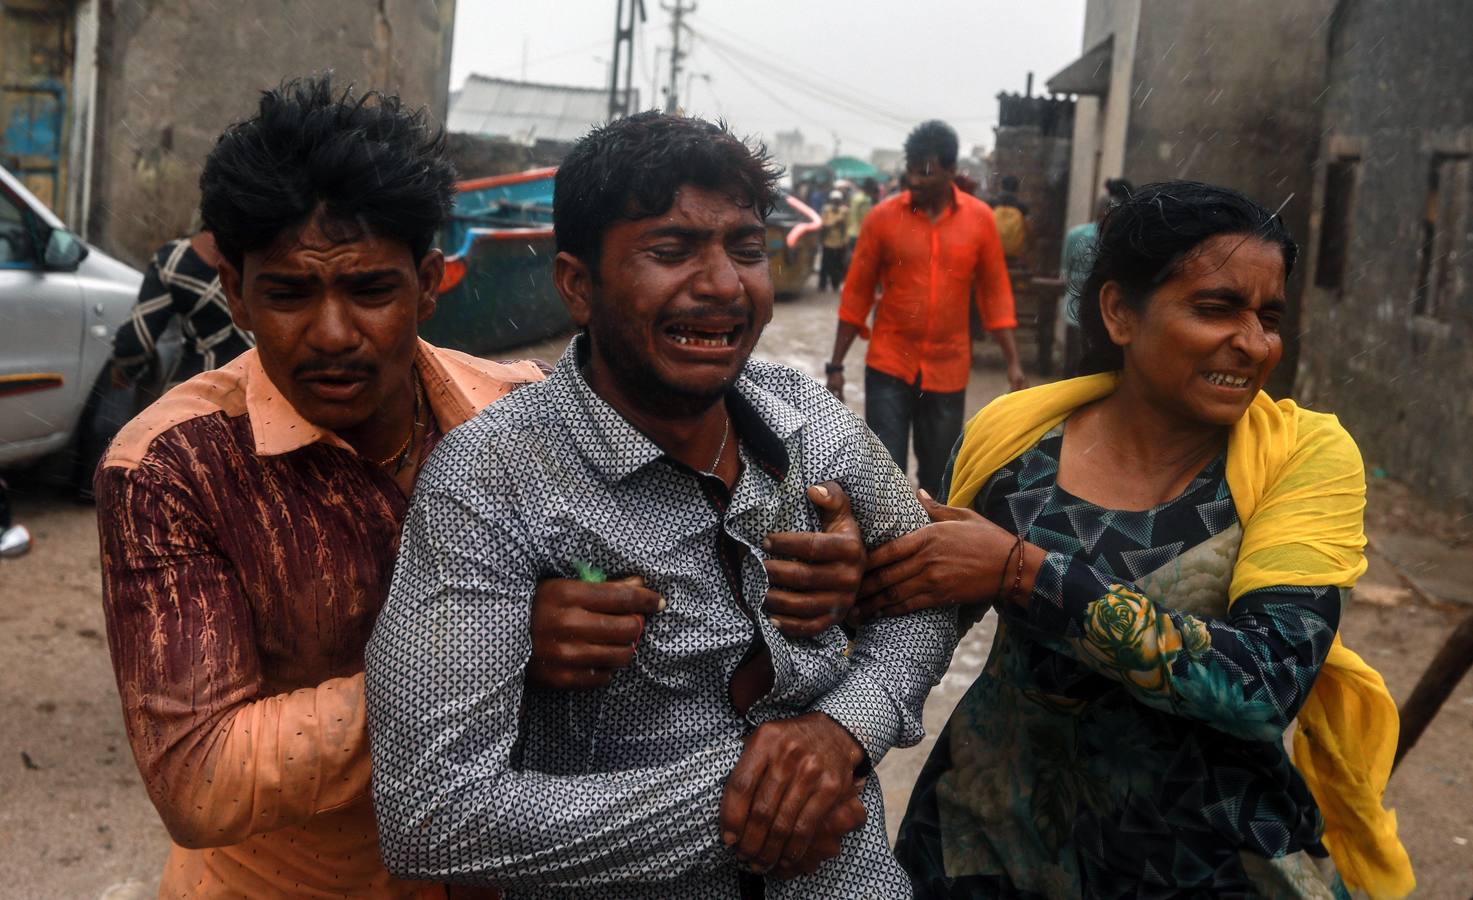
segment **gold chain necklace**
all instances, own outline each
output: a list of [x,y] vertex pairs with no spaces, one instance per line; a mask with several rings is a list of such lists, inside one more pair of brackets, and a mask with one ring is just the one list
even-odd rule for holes
[[716,470],[720,463],[728,442],[731,422],[729,414],[725,420],[722,440],[708,469],[702,470],[705,475],[717,476]]
[[422,384],[416,371],[412,369],[411,376],[414,380],[415,392],[415,401],[411,426],[403,444],[391,454],[381,460],[375,462],[375,466],[382,467],[394,464],[393,474],[397,474],[402,469],[413,441],[417,429],[421,428],[420,419],[423,396]]

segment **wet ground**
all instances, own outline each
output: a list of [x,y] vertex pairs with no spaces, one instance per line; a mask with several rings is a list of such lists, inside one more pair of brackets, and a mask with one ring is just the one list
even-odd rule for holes
[[[21,475],[12,475],[18,519],[31,527],[37,542],[29,556],[0,563],[0,798],[0,897],[128,900],[155,896],[168,839],[144,793],[124,737],[101,617],[96,533],[92,509]],[[1343,626],[1344,641],[1380,670],[1394,695],[1403,701],[1453,625],[1473,608],[1473,540],[1467,525],[1437,514],[1392,482],[1374,480],[1368,514],[1373,563]],[[1473,679],[1465,680],[1391,781],[1386,803],[1397,810],[1402,835],[1418,871],[1419,897],[1468,898],[1473,892],[1473,772],[1467,749],[1473,742]],[[836,298],[831,294],[812,294],[780,305],[758,354],[820,376],[832,344]],[[927,732],[935,735],[985,660],[993,632],[989,615],[962,642],[945,679],[926,704]],[[906,802],[908,790],[930,747],[891,752],[880,768],[892,833]],[[970,412],[1005,388],[997,350],[979,345],[968,394]],[[862,408],[862,344],[851,351],[849,403]],[[559,339],[507,356],[536,355],[553,361],[567,341]]]

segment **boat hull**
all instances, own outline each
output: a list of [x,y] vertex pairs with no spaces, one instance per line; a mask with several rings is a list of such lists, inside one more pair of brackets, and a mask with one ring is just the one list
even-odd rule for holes
[[469,233],[466,252],[451,262],[464,262],[465,270],[458,283],[440,294],[435,314],[420,327],[420,334],[430,343],[482,356],[497,353],[572,330],[573,325],[552,280],[552,261],[557,251],[551,229],[491,229]]
[[[453,215],[440,234],[440,245],[447,251],[447,277],[442,283],[436,313],[420,327],[420,334],[431,343],[482,356],[497,354],[573,330],[573,323],[554,285],[552,273],[556,249],[551,220],[554,168],[459,182]],[[787,196],[767,222],[766,238],[775,295],[784,298],[801,294],[814,269],[819,243],[817,214]]]
[[766,227],[766,234],[771,275],[775,297],[782,299],[794,298],[801,294],[813,272],[818,251],[819,239],[816,233],[803,234],[793,246],[788,246],[786,240],[790,228],[786,223],[770,223]]

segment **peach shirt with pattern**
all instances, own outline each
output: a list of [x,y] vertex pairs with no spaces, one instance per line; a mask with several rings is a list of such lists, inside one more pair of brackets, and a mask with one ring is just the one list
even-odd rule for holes
[[[363,695],[363,650],[388,589],[407,499],[387,475],[356,455],[342,439],[304,420],[268,379],[253,349],[221,369],[201,374],[172,390],[123,429],[95,476],[108,636],[130,742],[148,791],[173,839],[160,890],[163,897],[444,897],[443,887],[395,881],[382,865],[371,803]],[[439,431],[447,432],[516,386],[543,377],[536,363],[494,363],[421,343],[415,358]]]

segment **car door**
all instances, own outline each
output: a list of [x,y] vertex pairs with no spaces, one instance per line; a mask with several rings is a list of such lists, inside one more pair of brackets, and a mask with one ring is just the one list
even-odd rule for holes
[[78,379],[84,313],[81,290],[74,272],[47,272],[42,263],[41,241],[48,230],[20,193],[0,181],[0,464],[24,462],[65,442],[84,394]]

